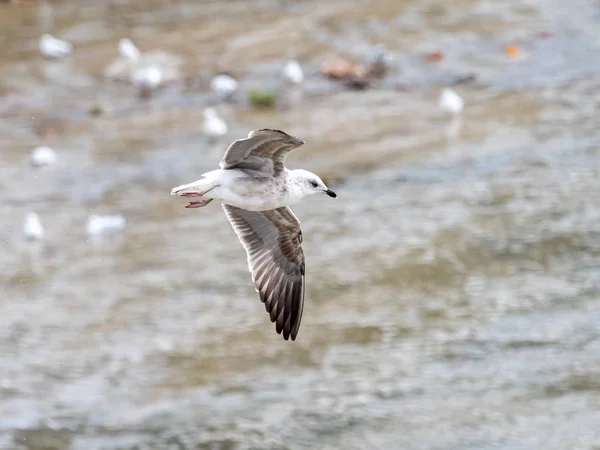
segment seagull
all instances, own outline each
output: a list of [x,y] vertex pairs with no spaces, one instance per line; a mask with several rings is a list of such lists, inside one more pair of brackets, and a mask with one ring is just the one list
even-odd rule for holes
[[94,236],[111,234],[124,228],[126,224],[125,218],[119,215],[107,215],[103,216],[95,215],[91,215],[88,219],[86,230],[89,235]]
[[44,230],[38,215],[34,212],[28,212],[25,218],[25,222],[23,228],[23,233],[26,239],[31,241],[40,240],[44,237]]
[[449,88],[444,88],[441,93],[439,101],[440,108],[444,111],[453,114],[459,114],[462,110],[464,106],[464,100],[453,90]]
[[127,38],[121,38],[118,44],[118,50],[121,57],[133,63],[139,61],[141,54],[139,50],[131,40]]
[[223,97],[228,97],[235,93],[238,89],[238,83],[235,79],[230,76],[226,74],[219,74],[212,79],[210,83],[211,89],[218,94]]
[[283,74],[284,78],[291,82],[291,83],[298,84],[302,83],[304,76],[302,68],[298,61],[294,60],[289,60],[286,64],[283,69]]
[[220,169],[204,173],[199,180],[172,189],[171,194],[187,197],[202,197],[197,201],[190,202],[185,208],[197,208],[206,206],[214,199],[220,201],[227,217],[246,252],[248,265],[255,288],[269,315],[271,322],[276,322],[276,332],[286,340],[295,340],[299,329],[303,310],[305,286],[305,261],[302,245],[302,234],[299,221],[289,207],[310,195],[324,194],[336,199],[336,193],[327,187],[318,176],[305,170],[288,170],[285,166],[285,160],[289,152],[304,144],[303,140],[279,130],[261,129],[250,132],[247,138],[236,140],[228,148],[220,163]]
[[137,70],[132,74],[131,79],[132,84],[138,88],[140,93],[144,97],[149,96],[152,92],[154,90],[159,87],[163,80],[163,73],[156,63],[147,67],[144,67]]
[[72,52],[73,48],[72,44],[66,41],[58,39],[49,34],[43,34],[40,39],[39,44],[39,49],[42,54],[49,57],[59,58],[68,55]]
[[53,149],[47,146],[37,146],[32,152],[29,159],[30,164],[37,167],[52,164],[57,160],[56,154]]
[[204,110],[204,114],[203,131],[206,136],[210,138],[216,138],[221,136],[227,133],[228,128],[226,122],[218,115],[217,111],[213,108],[209,107]]

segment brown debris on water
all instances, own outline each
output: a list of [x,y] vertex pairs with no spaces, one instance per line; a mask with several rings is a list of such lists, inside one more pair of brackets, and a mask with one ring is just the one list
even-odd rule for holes
[[342,80],[350,76],[358,74],[358,66],[352,62],[342,59],[336,59],[338,60],[326,61],[321,65],[321,71],[324,75],[330,79],[335,80]]
[[450,84],[452,85],[469,84],[475,82],[477,79],[477,75],[473,73],[469,73],[467,74],[459,75],[454,78]]
[[504,49],[504,53],[508,56],[514,58],[519,57],[521,53],[521,50],[515,45],[506,45]]
[[445,57],[444,53],[441,51],[437,51],[433,52],[430,52],[423,55],[423,59],[428,62],[437,62],[442,61]]
[[388,64],[389,56],[385,48],[382,44],[378,44],[373,48],[371,56],[366,68],[366,77],[373,79],[379,79],[383,78],[386,74],[388,70]]
[[346,60],[341,59],[322,63],[321,72],[330,79],[336,81],[340,81],[347,88],[353,90],[364,90],[370,87],[375,80],[383,75],[382,68],[378,66],[374,67],[366,67],[362,65],[353,63]]
[[367,69],[363,66],[354,63],[344,59],[336,59],[338,60],[326,61],[321,65],[321,72],[327,77],[332,80],[342,82],[345,87],[352,90],[362,90],[367,89],[370,85],[370,81],[367,75]]
[[323,62],[321,66],[321,73],[331,80],[337,81],[341,81],[346,88],[354,90],[364,90],[372,86],[378,80],[383,78],[388,73],[388,55],[385,49],[382,45],[378,45],[373,49],[373,53],[367,65],[355,63],[346,59],[341,58]]
[[365,76],[351,75],[346,77],[344,81],[344,86],[351,90],[365,90],[371,86],[371,80]]

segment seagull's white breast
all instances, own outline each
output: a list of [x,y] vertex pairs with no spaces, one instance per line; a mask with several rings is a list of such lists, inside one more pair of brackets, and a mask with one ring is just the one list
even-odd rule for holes
[[218,176],[219,186],[206,196],[212,195],[227,204],[251,211],[262,211],[274,209],[284,206],[289,206],[295,202],[289,194],[287,181],[285,176],[273,178],[269,177],[250,177],[245,172],[233,169],[234,170],[220,170]]

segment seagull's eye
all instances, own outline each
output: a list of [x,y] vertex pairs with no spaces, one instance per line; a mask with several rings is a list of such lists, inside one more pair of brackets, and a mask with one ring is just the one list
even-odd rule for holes
[[318,187],[318,183],[316,181],[312,180],[309,182],[312,187],[314,188]]

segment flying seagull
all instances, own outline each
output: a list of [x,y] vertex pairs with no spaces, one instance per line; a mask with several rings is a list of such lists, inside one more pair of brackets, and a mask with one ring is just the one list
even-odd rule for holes
[[185,208],[205,207],[215,198],[220,201],[228,219],[246,251],[249,269],[256,289],[272,322],[276,322],[276,331],[286,339],[295,340],[299,329],[303,310],[305,277],[305,260],[302,248],[302,234],[299,221],[289,207],[307,196],[322,193],[335,199],[336,193],[329,189],[318,176],[305,170],[288,170],[284,165],[288,153],[304,144],[303,140],[279,130],[261,129],[250,132],[247,138],[234,141],[229,147],[220,163],[221,168],[203,174],[198,181],[171,189],[171,195],[201,198],[191,202]]

